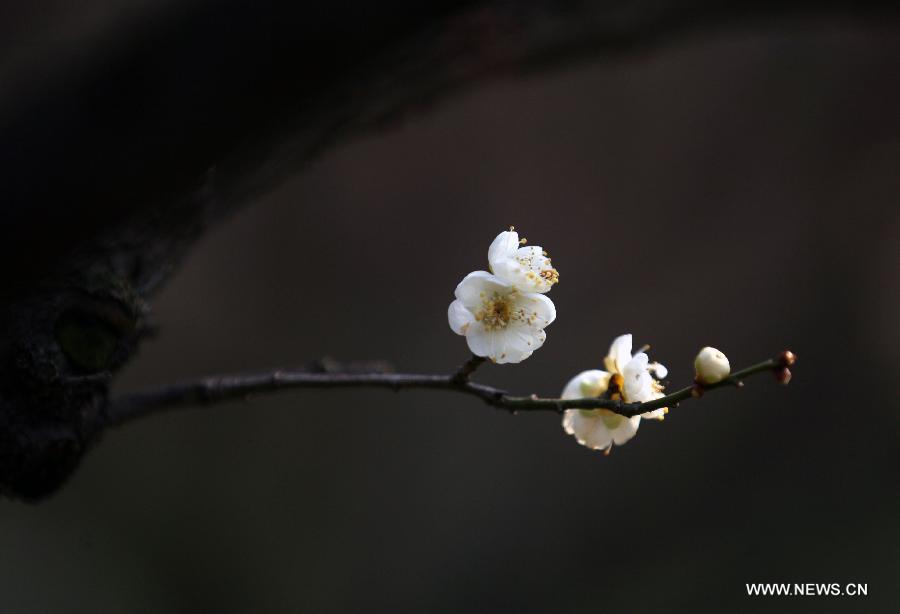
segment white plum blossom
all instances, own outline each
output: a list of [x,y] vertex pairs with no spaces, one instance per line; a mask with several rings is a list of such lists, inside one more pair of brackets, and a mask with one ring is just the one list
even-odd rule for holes
[[[641,416],[635,416],[628,418],[605,409],[589,410],[574,409],[564,411],[563,426],[566,433],[573,435],[580,444],[595,450],[609,450],[613,444],[622,445],[635,435],[640,424]],[[577,375],[568,382],[561,395],[563,399],[572,399],[598,397],[607,392],[612,374],[601,370],[588,370]]]
[[522,292],[513,285],[493,274],[483,271],[478,271],[468,274],[457,287],[455,293],[456,299],[449,305],[448,318],[451,329],[458,334],[465,336],[470,350],[477,356],[486,357],[497,363],[517,363],[526,359],[545,342],[546,335],[543,329],[555,320],[556,314],[552,301],[542,294]]
[[[663,388],[656,379],[666,378],[668,371],[664,366],[657,362],[650,363],[647,354],[642,351],[632,355],[632,334],[627,334],[617,337],[612,343],[608,354],[604,359],[604,365],[611,374],[621,376],[615,379],[619,385],[622,400],[628,403],[643,403],[663,397]],[[661,408],[656,410],[642,414],[642,418],[663,420],[668,408]]]
[[519,247],[525,240],[520,241],[518,234],[511,228],[497,236],[488,250],[489,266],[492,272],[476,271],[466,276],[456,288],[455,297],[448,310],[449,325],[454,332],[465,336],[470,350],[477,356],[486,357],[497,363],[517,363],[526,359],[545,342],[546,336],[544,330],[556,317],[555,305],[544,295],[558,280],[559,276],[546,254],[540,247]]
[[[627,334],[618,337],[614,340],[604,361],[605,370],[589,370],[576,375],[564,388],[562,398],[566,399],[598,397],[608,392],[610,398],[630,403],[651,401],[663,397],[662,387],[655,377],[664,378],[667,374],[666,368],[658,363],[650,363],[647,354],[642,351],[632,355],[632,334]],[[669,409],[662,408],[628,418],[605,409],[588,410],[574,409],[564,411],[563,428],[567,433],[574,436],[579,443],[593,449],[608,451],[612,444],[621,445],[633,437],[637,432],[641,419],[663,419]]]
[[539,246],[520,246],[525,240],[520,241],[518,233],[512,227],[509,231],[501,232],[491,244],[488,254],[488,259],[491,272],[523,291],[530,292],[547,293],[559,280],[559,274],[553,267],[547,253]]
[[708,346],[701,349],[696,357],[694,362],[696,378],[702,384],[710,385],[723,381],[730,373],[730,365],[726,356],[720,351],[714,348]]

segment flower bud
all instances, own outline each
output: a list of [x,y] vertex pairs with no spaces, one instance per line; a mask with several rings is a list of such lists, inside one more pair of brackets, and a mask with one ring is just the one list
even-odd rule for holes
[[796,356],[793,352],[789,350],[785,350],[778,356],[778,360],[783,367],[789,367],[794,365],[796,361]]
[[709,385],[715,384],[722,381],[730,374],[730,365],[728,359],[723,353],[716,349],[711,347],[704,347],[698,354],[694,362],[696,378],[700,384]]
[[777,382],[783,385],[788,385],[791,380],[792,376],[790,369],[785,367],[774,370],[774,374]]

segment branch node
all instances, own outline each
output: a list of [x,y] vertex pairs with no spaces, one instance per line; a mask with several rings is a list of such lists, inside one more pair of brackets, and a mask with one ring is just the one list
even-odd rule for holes
[[468,382],[473,372],[482,364],[486,361],[486,358],[474,355],[461,365],[452,378],[452,382],[457,386],[461,386]]

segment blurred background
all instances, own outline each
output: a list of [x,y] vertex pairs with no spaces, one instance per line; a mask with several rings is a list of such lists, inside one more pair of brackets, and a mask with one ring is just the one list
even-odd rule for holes
[[[576,445],[552,414],[508,416],[467,397],[429,391],[309,391],[160,415],[109,433],[62,492],[40,505],[0,502],[0,589],[4,612],[421,612],[894,611],[900,561],[899,414],[895,369],[899,357],[897,240],[900,235],[900,41],[893,26],[827,21],[723,29],[616,57],[490,84],[334,150],[206,234],[153,305],[160,333],[117,380],[117,393],[207,373],[302,365],[318,358],[391,361],[398,371],[449,372],[468,356],[464,340],[448,330],[445,313],[456,284],[469,271],[485,268],[488,243],[509,224],[550,252],[562,278],[551,294],[559,312],[544,347],[520,366],[484,366],[475,379],[523,393],[555,394],[581,369],[599,368],[612,338],[628,331],[669,369],[673,388],[690,382],[695,351],[713,344],[739,368],[791,347],[800,357],[790,387],[758,375],[742,391],[724,391],[676,408],[663,423],[645,422],[635,439],[606,457]],[[868,598],[747,598],[745,582],[868,583]]]

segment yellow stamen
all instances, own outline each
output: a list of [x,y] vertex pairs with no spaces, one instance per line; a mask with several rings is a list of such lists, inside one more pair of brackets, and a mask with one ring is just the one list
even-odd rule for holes
[[559,275],[558,270],[552,269],[541,270],[540,275],[541,277],[552,285],[559,282]]
[[518,294],[514,292],[503,296],[495,293],[490,297],[482,297],[482,307],[475,314],[475,320],[481,322],[485,330],[490,331],[506,328],[513,321],[531,321],[524,308],[513,310],[513,304]]

